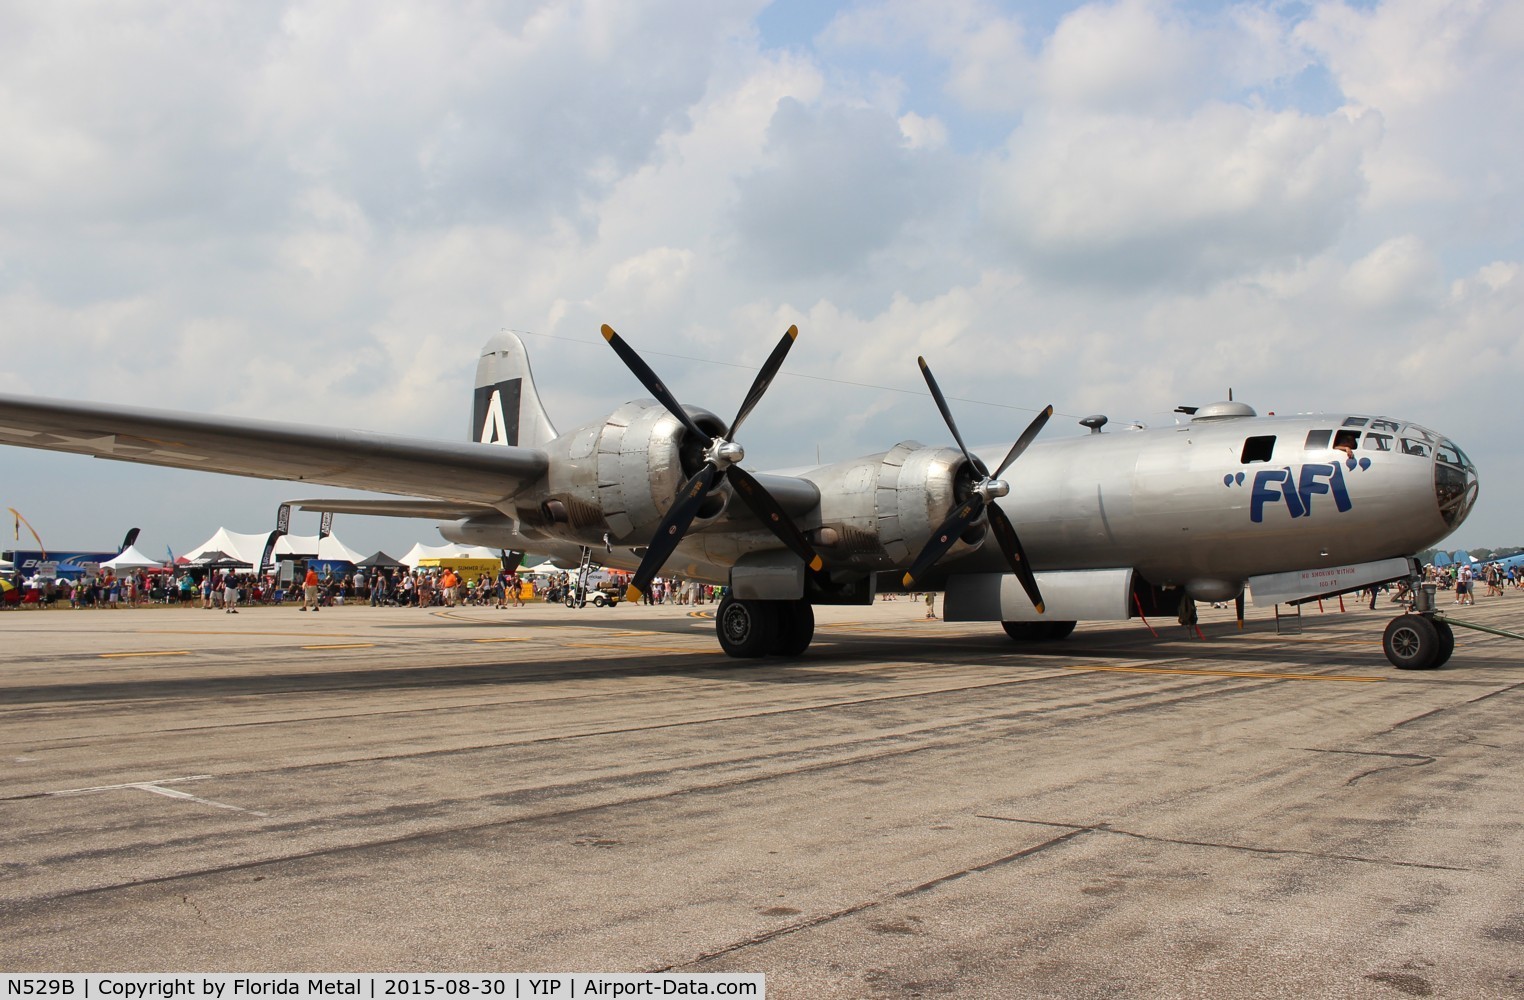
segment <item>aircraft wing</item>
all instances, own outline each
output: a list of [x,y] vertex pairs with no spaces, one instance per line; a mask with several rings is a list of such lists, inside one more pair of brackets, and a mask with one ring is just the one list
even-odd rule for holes
[[123,461],[277,480],[297,481],[489,506],[512,496],[543,476],[549,464],[548,455],[538,449],[467,442],[456,443],[311,426],[38,398],[0,396],[0,443]]

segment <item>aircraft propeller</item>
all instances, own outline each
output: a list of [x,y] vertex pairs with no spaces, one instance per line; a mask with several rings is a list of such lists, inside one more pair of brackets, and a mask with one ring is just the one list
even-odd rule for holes
[[740,498],[771,531],[813,571],[821,571],[824,562],[783,508],[758,480],[737,464],[744,459],[744,451],[734,440],[737,431],[770,385],[798,334],[797,326],[790,326],[759,372],[724,436],[713,436],[701,429],[685,411],[655,373],[613,329],[606,324],[600,329],[605,339],[642,384],[692,435],[710,442],[703,454],[704,463],[682,488],[660,524],[627,588],[626,601],[638,602],[657,573],[682,540],[708,493],[728,477]]
[[918,357],[918,363],[943,419],[967,461],[980,477],[965,500],[948,516],[932,535],[903,577],[904,586],[909,587],[951,548],[961,534],[984,514],[1003,555],[1039,614],[1044,613],[1044,603],[1034,576],[1013,525],[995,501],[1009,493],[1009,485],[1000,477],[1029,446],[1052,415],[1054,408],[1050,405],[1040,412],[1014,444],[995,472],[991,474],[983,462],[969,452],[961,436],[946,400],[924,358]]

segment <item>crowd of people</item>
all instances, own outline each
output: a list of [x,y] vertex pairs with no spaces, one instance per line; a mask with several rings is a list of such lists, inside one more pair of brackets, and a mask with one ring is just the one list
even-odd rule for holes
[[[151,605],[184,607],[238,613],[239,606],[299,603],[303,611],[353,604],[428,608],[466,606],[504,609],[539,600],[561,602],[575,583],[573,574],[564,573],[527,579],[507,572],[467,574],[448,568],[355,569],[350,573],[320,574],[310,567],[287,576],[288,583],[276,572],[257,574],[237,570],[188,567],[169,572],[143,570],[119,573],[100,571],[73,579],[34,577],[5,583],[17,595],[5,604],[51,608],[128,608]],[[657,577],[643,601],[648,604],[700,604],[717,599],[721,588]],[[608,592],[622,597],[623,587],[611,585]]]
[[1513,566],[1504,566],[1498,562],[1465,564],[1442,567],[1428,566],[1425,571],[1426,580],[1437,583],[1437,591],[1453,594],[1452,604],[1474,605],[1476,584],[1479,579],[1486,584],[1486,596],[1505,596],[1508,589],[1524,589],[1524,574]]

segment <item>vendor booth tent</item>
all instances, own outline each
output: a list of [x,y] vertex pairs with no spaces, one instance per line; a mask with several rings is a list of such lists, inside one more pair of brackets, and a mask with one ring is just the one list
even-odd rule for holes
[[234,556],[219,550],[214,550],[202,554],[192,561],[193,565],[204,568],[213,569],[252,568],[252,562],[240,559]]
[[404,568],[403,563],[391,557],[385,551],[378,551],[355,564],[358,566],[369,569],[389,569]]
[[[321,562],[357,564],[362,558],[362,554],[351,549],[332,535],[320,539],[316,536],[285,535],[278,540],[272,557],[278,561],[282,556],[317,560]],[[268,533],[252,534],[234,533],[225,528],[220,528],[212,537],[186,554],[186,558],[194,564],[201,555],[218,549],[251,566],[261,557],[269,537]]]
[[415,567],[422,565],[425,560],[453,559],[492,560],[500,562],[500,558],[497,552],[482,546],[471,546],[451,544],[432,546],[417,543],[399,560],[408,567]]
[[163,560],[152,559],[146,556],[134,546],[127,546],[118,556],[101,564],[102,567],[117,572],[139,569],[159,568],[164,565]]

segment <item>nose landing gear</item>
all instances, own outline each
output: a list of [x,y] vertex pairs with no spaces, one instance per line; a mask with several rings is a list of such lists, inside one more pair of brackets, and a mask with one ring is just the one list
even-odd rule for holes
[[1436,669],[1448,660],[1454,649],[1455,641],[1453,630],[1448,622],[1422,613],[1407,613],[1393,619],[1386,628],[1383,637],[1383,650],[1389,661],[1399,669]]
[[1390,662],[1399,669],[1435,669],[1447,662],[1455,648],[1454,625],[1504,637],[1524,640],[1524,635],[1450,617],[1434,609],[1435,583],[1423,583],[1413,588],[1414,600],[1412,609],[1392,620],[1386,628],[1383,637],[1383,651]]

